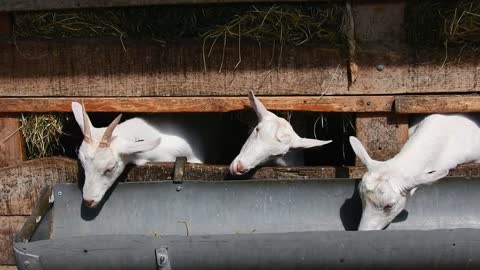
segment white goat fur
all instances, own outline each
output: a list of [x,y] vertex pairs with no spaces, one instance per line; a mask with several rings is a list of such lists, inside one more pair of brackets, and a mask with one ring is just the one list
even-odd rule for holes
[[[201,149],[193,146],[200,144],[185,140],[186,132],[172,123],[161,123],[155,121],[139,118],[134,118],[113,126],[113,133],[107,146],[101,146],[102,138],[106,132],[107,128],[94,128],[88,118],[84,121],[83,106],[73,101],[72,110],[76,120],[84,135],[84,140],[79,148],[78,155],[85,172],[85,181],[83,189],[83,196],[84,202],[91,202],[87,206],[94,207],[100,202],[104,195],[123,171],[127,164],[143,165],[148,162],[162,162],[175,161],[175,157],[182,156],[187,157],[188,162],[202,163]],[[90,136],[85,133],[84,122],[90,125]]]
[[[256,111],[259,122],[244,144],[240,152],[230,165],[230,173],[236,175],[241,175],[246,173],[257,166],[264,163],[275,159],[277,165],[304,165],[296,162],[299,158],[295,156],[295,153],[287,155],[291,148],[296,148],[301,149],[321,146],[332,142],[313,139],[302,138],[296,134],[289,122],[284,119],[279,117],[267,110],[261,102],[254,95],[250,90],[249,95],[250,106]],[[303,162],[303,157],[299,159]]]
[[445,115],[435,114],[426,117],[421,121],[409,129],[410,137],[399,153],[391,159],[386,161],[380,161],[372,160],[363,146],[355,137],[350,137],[350,142],[355,153],[367,168],[367,172],[365,173],[359,186],[360,195],[362,199],[363,211],[359,230],[380,230],[384,228],[404,209],[407,197],[412,195],[416,188],[422,185],[429,184],[447,175],[449,170],[460,164],[470,162],[480,162],[480,129],[476,122],[463,115]]

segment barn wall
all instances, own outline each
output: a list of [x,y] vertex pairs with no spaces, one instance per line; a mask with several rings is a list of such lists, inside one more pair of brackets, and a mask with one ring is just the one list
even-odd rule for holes
[[[480,90],[480,58],[476,54],[465,52],[460,62],[445,62],[445,50],[434,50],[419,54],[405,44],[403,13],[404,1],[373,1],[346,1],[353,4],[351,16],[353,27],[347,52],[338,49],[307,46],[299,48],[285,47],[281,55],[279,49],[267,46],[260,49],[256,44],[242,43],[240,65],[238,43],[226,43],[225,50],[221,44],[215,46],[211,57],[204,58],[202,44],[197,42],[181,43],[163,46],[144,42],[128,42],[123,44],[117,40],[18,40],[14,43],[7,38],[0,38],[0,140],[19,128],[18,114],[4,114],[27,112],[68,112],[70,101],[84,98],[88,111],[163,112],[167,111],[184,112],[218,111],[224,112],[246,108],[246,92],[252,90],[265,99],[268,108],[293,111],[306,110],[324,112],[356,112],[357,133],[374,157],[386,159],[394,155],[406,139],[406,114],[440,112],[480,112],[480,98],[466,95]],[[12,237],[28,216],[42,188],[57,182],[78,182],[81,174],[77,161],[63,158],[50,158],[24,162],[21,133],[15,132],[12,138],[0,144],[0,168],[0,186],[0,269],[15,269],[11,249]],[[348,177],[361,177],[365,170],[361,167],[333,167],[283,168],[263,168],[248,176],[254,179],[280,178],[284,179]],[[58,1],[23,1],[1,1],[0,10],[26,10],[40,8],[72,8],[103,5],[109,6],[131,4],[130,0],[112,1],[82,1],[63,1],[61,6],[56,5]],[[127,181],[143,181],[155,178],[171,179],[173,175],[173,163],[167,164],[153,164],[129,170],[124,177]],[[228,177],[227,166],[201,165],[187,165],[185,178],[207,180],[222,180]],[[480,176],[480,166],[466,165],[450,173],[457,176]],[[11,18],[3,12],[0,16],[0,35],[8,36],[11,30]],[[136,3],[147,4],[160,2],[144,0]],[[462,94],[462,96],[437,96],[441,94]],[[388,139],[378,139],[382,134],[388,134]],[[377,133],[367,132],[374,125]],[[182,96],[186,99],[170,99]]]

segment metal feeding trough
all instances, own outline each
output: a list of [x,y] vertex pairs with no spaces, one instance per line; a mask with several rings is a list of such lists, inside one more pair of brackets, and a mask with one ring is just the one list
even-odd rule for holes
[[103,205],[94,210],[81,207],[81,192],[75,184],[58,184],[44,191],[32,215],[17,236],[14,248],[18,269],[256,269],[407,269],[480,269],[480,179],[450,178],[431,186],[420,188],[409,202],[406,210],[385,231],[355,232],[361,213],[361,203],[356,190],[358,180],[346,179],[279,181],[237,181],[209,182],[187,181],[180,183],[169,181],[142,183],[121,183],[116,186]]

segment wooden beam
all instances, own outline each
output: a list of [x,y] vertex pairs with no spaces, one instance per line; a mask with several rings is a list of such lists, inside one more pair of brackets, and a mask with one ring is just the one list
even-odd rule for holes
[[79,176],[79,172],[77,162],[73,160],[64,158],[47,158],[43,159],[38,159],[24,162],[19,165],[0,169],[0,196],[3,200],[0,200],[0,215],[30,215],[39,194],[45,186],[54,184],[58,182],[77,182]]
[[[71,112],[71,102],[75,101],[79,102],[83,100],[87,111],[92,112],[205,112],[225,112],[239,110],[250,109],[248,98],[244,97],[170,97],[120,98],[6,98],[0,98],[0,112]],[[280,97],[259,97],[266,107],[271,110],[306,111],[331,112],[390,112],[393,106],[394,96],[298,96]]]
[[390,1],[378,1],[352,0],[353,12],[353,16],[355,23],[355,35],[357,42],[365,44],[371,43],[387,45],[391,48],[392,47],[403,46],[406,40],[406,34],[404,26],[404,19],[405,1],[400,0]]
[[455,95],[450,95],[448,96],[399,96],[395,98],[394,107],[394,111],[397,113],[466,113],[480,112],[480,96],[476,95],[465,95],[461,96]]
[[8,114],[0,113],[0,167],[12,166],[22,162],[25,158],[24,140],[20,128],[20,123],[17,115]]
[[[7,114],[0,112],[0,167],[15,165],[25,159],[25,149],[23,146],[23,138],[21,133],[19,120],[17,115]],[[0,35],[10,35],[12,30],[12,19],[9,13],[0,13]],[[8,68],[7,66],[2,68]]]
[[[382,47],[377,48],[373,47],[367,48],[362,46],[357,55],[357,63],[359,67],[359,75],[355,83],[351,86],[349,90],[351,94],[417,94],[434,93],[438,94],[443,93],[471,93],[480,91],[480,59],[479,55],[473,52],[466,52],[462,54],[461,61],[454,61],[450,58],[444,63],[446,55],[444,51],[434,50],[416,55],[408,50],[393,50]],[[458,55],[458,52],[448,51],[448,55]]]
[[15,237],[15,233],[22,227],[23,223],[27,220],[28,216],[0,216],[0,265],[15,265],[15,257],[14,259],[12,244],[13,246],[13,241]]
[[[466,163],[468,164],[463,164],[458,166],[454,169],[450,170],[448,176],[463,177],[479,177],[480,175],[480,164],[478,163]],[[344,168],[347,170],[346,177],[353,178],[362,178],[363,174],[366,172],[366,168],[362,166],[348,166]]]
[[[371,157],[376,160],[388,160],[398,153],[408,138],[408,120],[406,115],[400,115],[376,113],[364,113],[360,114],[357,114],[356,123],[356,136],[365,147]],[[356,164],[358,166],[363,165],[357,157]]]
[[445,50],[436,50],[417,57],[407,50],[394,50],[382,48],[360,47],[356,59],[359,68],[358,80],[348,88],[347,65],[337,50],[315,47],[284,47],[281,66],[272,61],[272,53],[277,59],[279,50],[266,45],[260,50],[257,44],[242,44],[242,60],[238,68],[234,68],[238,62],[238,44],[227,43],[222,66],[223,46],[215,46],[210,58],[206,59],[206,72],[203,63],[202,41],[194,41],[170,44],[164,47],[149,43],[126,43],[125,50],[119,40],[92,39],[88,40],[42,41],[17,41],[16,46],[8,41],[0,41],[0,97],[72,97],[76,96],[93,97],[210,96],[243,96],[252,89],[256,94],[269,96],[300,95],[330,96],[335,95],[381,95],[431,93],[466,93],[480,90],[480,58],[477,54],[464,52],[459,63],[444,63]]
[[125,49],[120,40],[93,39],[89,40],[43,41],[16,41],[15,45],[7,41],[0,42],[0,96],[20,97],[47,96],[133,97],[160,96],[245,96],[250,89],[259,95],[330,95],[335,92],[347,90],[346,68],[338,50],[315,47],[283,47],[280,67],[278,63],[280,50],[271,46],[260,47],[256,44],[246,42],[242,43],[241,52],[242,58],[239,64],[238,43],[228,43],[223,54],[223,44],[214,46],[210,57],[206,57],[204,66],[202,40],[185,41],[177,44],[169,44],[163,47],[156,43],[129,43],[125,41]]
[[[254,3],[273,2],[273,0],[193,0],[106,0],[102,1],[94,0],[65,0],[61,1],[47,0],[42,1],[30,0],[17,0],[13,1],[0,1],[0,11],[14,11],[37,10],[75,9],[80,8],[100,8],[111,7],[134,6],[157,5],[188,4],[211,4],[234,3]],[[275,2],[305,2],[312,1],[314,0],[275,0]],[[328,1],[326,0],[315,0],[316,2],[321,1]]]
[[[268,109],[273,110],[298,111],[327,112],[392,112],[402,114],[429,113],[467,113],[480,112],[480,95],[433,95],[411,96],[396,95],[396,96],[269,96],[259,97]],[[123,97],[115,98],[97,98],[85,97],[69,98],[61,97],[45,98],[41,97],[35,98],[0,98],[0,112],[11,113],[31,112],[35,113],[56,112],[71,112],[71,102],[75,101],[79,102],[83,100],[88,111],[95,112],[126,112],[130,113],[153,112],[161,113],[166,112],[225,112],[250,109],[247,97],[137,97],[127,98]]]

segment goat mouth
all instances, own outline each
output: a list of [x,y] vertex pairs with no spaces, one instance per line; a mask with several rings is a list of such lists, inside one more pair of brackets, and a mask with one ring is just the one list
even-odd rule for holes
[[247,174],[251,169],[247,169],[243,171],[239,171],[235,170],[231,169],[233,170],[230,170],[230,173],[234,175],[238,175],[238,176]]
[[97,208],[98,204],[97,202],[94,202],[90,204],[83,203],[84,206],[88,208],[93,209]]

